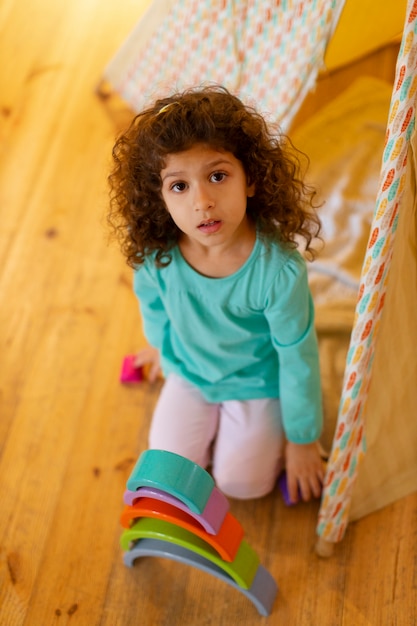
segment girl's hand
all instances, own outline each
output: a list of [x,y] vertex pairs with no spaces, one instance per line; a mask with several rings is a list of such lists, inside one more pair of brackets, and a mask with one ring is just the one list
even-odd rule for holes
[[154,383],[162,374],[160,364],[160,358],[159,351],[155,348],[149,346],[138,353],[135,358],[134,363],[134,367],[146,367],[147,371],[146,378],[150,381],[148,382]]
[[318,446],[316,442],[309,444],[296,444],[291,442],[287,442],[286,451],[286,462],[287,484],[289,496],[292,502],[295,503],[299,501],[299,490],[304,501],[308,501],[313,497],[318,498],[321,494],[324,477],[324,470],[323,463],[320,457]]

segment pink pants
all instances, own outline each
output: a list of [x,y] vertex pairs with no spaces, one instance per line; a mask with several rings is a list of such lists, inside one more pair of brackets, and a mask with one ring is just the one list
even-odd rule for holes
[[272,490],[283,465],[284,436],[281,421],[279,400],[275,398],[240,401],[228,401],[220,403],[210,403],[205,400],[198,389],[176,375],[169,375],[164,385],[154,412],[149,438],[149,448],[166,450],[179,454],[204,467],[211,463],[213,476],[219,489],[230,497],[244,499],[264,496]]

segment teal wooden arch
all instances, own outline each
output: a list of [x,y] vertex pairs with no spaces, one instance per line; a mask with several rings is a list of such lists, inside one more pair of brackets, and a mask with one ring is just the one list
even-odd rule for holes
[[135,491],[141,487],[152,487],[166,492],[177,498],[188,506],[191,511],[202,515],[215,485],[212,477],[202,467],[183,457],[167,451],[151,449],[144,452],[139,458],[127,482],[127,490]]

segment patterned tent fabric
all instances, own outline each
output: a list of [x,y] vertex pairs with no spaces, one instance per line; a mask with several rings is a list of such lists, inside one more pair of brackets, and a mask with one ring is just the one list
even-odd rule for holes
[[314,86],[317,74],[322,66],[326,46],[337,22],[345,0],[186,0],[177,3],[166,0],[154,0],[147,13],[139,23],[126,44],[106,68],[104,76],[135,112],[139,111],[151,100],[158,96],[207,82],[221,83],[247,101],[252,102],[274,122],[279,122],[284,129],[288,127],[309,90]]
[[397,63],[395,82],[391,102],[379,188],[367,251],[363,267],[354,324],[347,361],[337,429],[329,462],[317,532],[328,541],[337,542],[343,538],[348,522],[352,491],[360,463],[366,453],[366,435],[363,415],[371,378],[371,372],[381,315],[383,309],[398,218],[398,212],[405,185],[408,147],[415,125],[417,82],[416,64],[417,60],[417,0],[409,0],[408,4],[402,43]]

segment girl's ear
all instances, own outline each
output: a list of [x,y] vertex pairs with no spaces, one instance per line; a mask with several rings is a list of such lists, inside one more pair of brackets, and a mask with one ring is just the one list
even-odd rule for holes
[[254,197],[255,193],[255,185],[254,183],[247,187],[247,197]]

